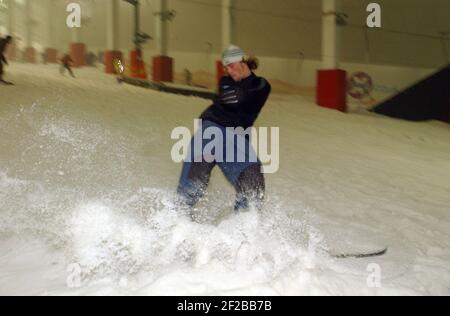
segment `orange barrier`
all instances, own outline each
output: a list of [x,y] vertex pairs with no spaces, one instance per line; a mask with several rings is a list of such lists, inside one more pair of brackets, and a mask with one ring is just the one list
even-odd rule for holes
[[147,73],[145,68],[145,64],[142,57],[142,52],[139,50],[132,50],[130,53],[130,76],[134,78],[143,79],[147,79]]
[[70,57],[72,58],[73,62],[73,67],[82,67],[86,65],[86,48],[85,44],[81,43],[71,43],[70,46]]
[[11,41],[13,42],[7,47],[6,56],[8,60],[8,61],[12,61],[16,59],[16,54],[17,50],[16,46],[15,41]]
[[27,47],[24,52],[24,61],[30,63],[36,63],[36,50],[32,47]]
[[173,82],[173,65],[174,61],[173,58],[172,58],[165,56],[155,56],[153,59],[153,71],[152,78],[153,76],[153,81],[158,82]]
[[110,74],[116,74],[116,72],[113,63],[114,60],[117,59],[121,60],[123,63],[123,57],[122,52],[118,51],[106,51],[104,54],[104,59],[105,73]]
[[316,100],[318,105],[324,107],[338,110],[343,112],[347,112],[346,85],[346,71],[337,69],[333,69],[331,70],[319,70],[317,73],[317,89]]
[[45,52],[45,63],[58,63],[58,51],[55,49],[51,48],[47,48]]

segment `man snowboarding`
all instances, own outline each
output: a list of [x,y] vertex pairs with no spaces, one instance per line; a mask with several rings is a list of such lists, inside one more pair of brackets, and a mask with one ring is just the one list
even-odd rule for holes
[[73,62],[69,54],[65,54],[61,59],[61,65],[60,72],[63,76],[65,72],[65,70],[69,70],[68,71],[73,78],[75,78],[75,76],[72,71],[71,66],[71,65]]
[[9,82],[4,80],[3,78],[4,72],[4,64],[8,65],[8,63],[6,58],[4,55],[8,46],[12,41],[12,37],[10,36],[8,36],[5,38],[0,39],[0,83],[5,84],[11,84],[9,85],[13,84]]
[[[191,141],[191,149],[184,163],[178,188],[178,192],[185,204],[192,209],[203,196],[207,188],[213,168],[218,165],[228,180],[236,190],[235,212],[247,208],[252,202],[258,209],[262,208],[265,192],[265,180],[261,169],[262,165],[252,147],[249,138],[229,131],[229,127],[235,129],[240,127],[244,129],[252,127],[266,102],[271,91],[271,86],[264,78],[258,77],[252,72],[258,68],[258,61],[254,58],[248,58],[241,48],[232,45],[223,53],[222,61],[227,74],[220,80],[219,93],[212,105],[201,114],[202,127]],[[211,127],[220,130],[224,136],[221,143],[223,147],[220,154],[216,152],[214,157],[204,157],[203,150],[207,144],[202,138],[203,131]],[[201,145],[201,157],[197,157],[198,153],[195,149],[196,143]],[[236,158],[236,152],[245,157],[245,162]],[[226,154],[232,152],[234,157]]]

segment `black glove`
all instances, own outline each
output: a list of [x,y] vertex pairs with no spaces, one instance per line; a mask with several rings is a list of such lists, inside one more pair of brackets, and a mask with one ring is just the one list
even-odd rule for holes
[[222,90],[219,96],[220,103],[225,106],[230,107],[232,108],[237,107],[245,101],[246,95],[245,90],[242,88],[238,86],[231,86],[224,89]]

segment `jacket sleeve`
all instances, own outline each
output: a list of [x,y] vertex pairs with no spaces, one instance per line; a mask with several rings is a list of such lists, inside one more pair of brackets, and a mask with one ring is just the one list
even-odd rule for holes
[[259,78],[256,82],[247,92],[248,103],[246,109],[247,112],[259,112],[266,102],[271,92],[271,86],[268,81],[263,78]]

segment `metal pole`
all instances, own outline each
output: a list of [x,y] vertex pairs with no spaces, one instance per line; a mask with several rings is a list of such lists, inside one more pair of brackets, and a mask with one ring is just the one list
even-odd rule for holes
[[139,0],[123,0],[133,5],[135,9],[135,25],[134,42],[136,50],[141,50],[141,44],[152,38],[148,35],[140,32],[140,9],[139,4],[140,6]]
[[139,2],[140,1],[136,0],[135,9],[135,45],[137,50],[140,50],[141,48],[139,37],[140,30],[139,29],[140,22],[139,17],[140,17],[139,10]]

